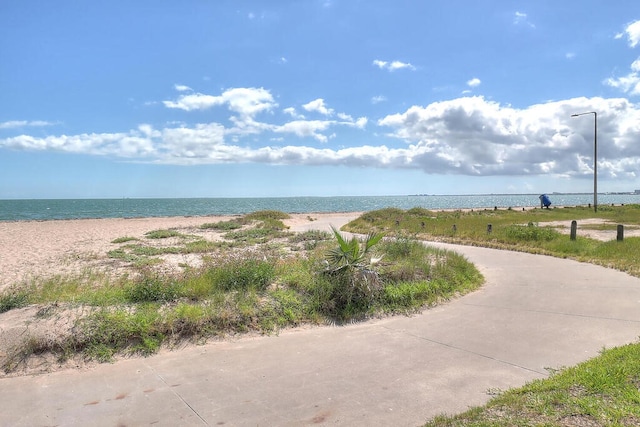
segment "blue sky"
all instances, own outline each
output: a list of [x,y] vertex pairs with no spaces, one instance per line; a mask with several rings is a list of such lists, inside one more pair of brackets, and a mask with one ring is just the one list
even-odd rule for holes
[[640,190],[640,1],[626,0],[605,3],[593,0],[487,1],[276,0],[270,1],[193,0],[177,1],[149,0],[100,2],[20,0],[0,2],[0,198],[231,197],[578,192],[593,190],[593,148],[594,114],[571,118],[571,113],[598,112],[598,166],[600,192]]

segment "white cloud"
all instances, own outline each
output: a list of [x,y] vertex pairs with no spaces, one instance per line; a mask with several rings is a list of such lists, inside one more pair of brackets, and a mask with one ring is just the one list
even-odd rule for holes
[[327,130],[331,126],[333,122],[329,121],[310,121],[296,120],[274,128],[274,132],[279,133],[290,133],[300,137],[311,137],[321,142],[328,142],[328,137],[319,132]]
[[298,113],[296,109],[293,107],[288,107],[284,109],[283,108],[283,112],[287,114],[296,119],[303,119],[305,118],[304,115]]
[[481,84],[481,80],[478,78],[473,78],[469,80],[468,79],[467,84],[468,86],[473,88],[478,86]]
[[619,77],[612,77],[605,80],[604,84],[615,88],[621,90],[621,91],[630,95],[640,95],[640,57],[631,64],[631,72],[625,76]]
[[522,12],[516,11],[514,15],[514,22],[513,20],[514,25],[525,25],[531,28],[536,28],[535,25],[528,20],[528,16],[527,14]]
[[320,98],[303,105],[302,108],[310,112],[316,112],[326,116],[330,116],[334,114],[334,110],[327,107],[325,104],[323,99]]
[[230,110],[243,116],[247,116],[252,117],[261,112],[270,110],[277,106],[270,92],[262,88],[234,88],[224,91],[220,96],[215,96],[197,93],[182,95],[175,101],[163,101],[165,107],[173,109],[181,109],[186,111],[203,110],[208,109],[212,107],[226,104]]
[[24,120],[15,120],[13,121],[0,122],[0,129],[9,129],[27,127],[35,127],[54,126],[60,123],[37,120],[30,121]]
[[192,91],[192,90],[189,86],[177,84],[174,85],[175,90],[179,91],[180,92],[188,91]]
[[390,62],[377,59],[373,61],[373,65],[381,69],[389,71],[393,71],[403,69],[408,69],[413,70],[417,69],[411,64],[395,60]]
[[[335,114],[341,120],[295,120],[283,123],[264,123],[247,116],[238,116],[231,126],[215,123],[171,126],[157,129],[147,123],[127,132],[51,136],[42,138],[26,135],[0,139],[0,149],[52,151],[121,158],[139,161],[172,164],[202,164],[228,162],[240,163],[251,162],[305,165],[339,165],[380,168],[417,169],[426,173],[482,175],[519,175],[588,176],[592,173],[593,121],[586,118],[570,118],[572,113],[598,110],[599,139],[607,142],[601,149],[600,172],[604,178],[636,177],[640,172],[640,146],[636,143],[640,131],[640,107],[622,98],[579,98],[533,105],[522,110],[477,97],[463,97],[457,99],[410,107],[406,111],[384,117],[375,124],[388,131],[388,135],[377,137],[378,131],[372,132],[370,144],[337,149],[328,144],[331,140],[344,147],[345,141],[340,139],[342,127],[364,129],[368,123],[366,116],[355,119],[345,113]],[[261,104],[238,102],[234,109],[251,113],[258,111],[252,106]],[[251,139],[251,144],[243,144],[241,139],[251,134],[261,137]],[[310,147],[309,140],[327,144],[320,148]],[[385,143],[373,144],[374,138],[391,138]]]
[[379,95],[371,98],[371,102],[372,104],[376,104],[387,101],[387,99],[385,96]]
[[[640,42],[640,19],[627,25],[624,31],[626,33],[630,47],[635,48]],[[616,35],[616,38],[621,38],[625,35],[621,34]]]
[[577,55],[573,52],[568,52],[565,54],[565,58],[568,59],[574,59],[576,56]]

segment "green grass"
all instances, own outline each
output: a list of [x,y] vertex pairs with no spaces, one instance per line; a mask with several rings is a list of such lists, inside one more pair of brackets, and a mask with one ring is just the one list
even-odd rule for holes
[[440,416],[425,424],[426,427],[515,426],[640,426],[640,348],[640,344],[632,344],[603,351],[600,356],[573,367],[558,371],[547,379],[534,381],[523,387],[504,392],[482,407],[475,408],[455,416]]
[[156,230],[145,233],[145,236],[150,239],[162,239],[174,237],[185,237],[185,235],[175,230]]
[[[420,208],[414,208],[407,211],[391,208],[368,212],[346,226],[345,230],[360,233],[367,233],[373,231],[385,232],[389,235],[414,235],[426,240],[430,239],[463,244],[469,244],[549,255],[593,263],[621,270],[640,278],[639,238],[628,237],[622,242],[603,242],[580,236],[575,241],[571,241],[568,235],[559,233],[556,227],[544,226],[544,222],[576,220],[580,224],[581,219],[596,218],[627,226],[634,227],[640,226],[640,205],[602,206],[597,213],[585,207],[524,210],[488,210],[436,212]],[[486,231],[491,223],[491,232]]]
[[[17,369],[31,354],[49,352],[63,359],[79,354],[100,361],[111,360],[115,354],[151,354],[161,347],[183,339],[204,340],[210,337],[253,331],[271,333],[281,328],[305,324],[341,323],[394,313],[409,313],[477,288],[484,279],[473,266],[455,254],[431,249],[409,238],[399,243],[381,243],[374,254],[385,261],[364,275],[329,274],[325,262],[326,256],[336,243],[327,233],[307,232],[294,239],[287,233],[283,239],[292,238],[290,244],[314,242],[312,246],[296,251],[287,251],[269,241],[254,249],[241,248],[233,249],[202,241],[186,242],[196,247],[181,246],[153,247],[128,243],[108,255],[132,262],[140,262],[156,255],[198,250],[206,251],[203,267],[184,270],[182,274],[167,275],[148,268],[139,269],[137,274],[116,279],[88,271],[74,276],[59,276],[24,284],[0,295],[1,308],[6,311],[30,304],[54,305],[58,311],[80,306],[85,314],[75,324],[74,333],[53,341],[28,341],[4,362],[4,370]],[[260,236],[280,235],[283,231],[257,227],[248,230],[260,230]],[[369,288],[363,278],[377,278],[377,286]],[[397,271],[403,268],[407,271],[398,276]]]

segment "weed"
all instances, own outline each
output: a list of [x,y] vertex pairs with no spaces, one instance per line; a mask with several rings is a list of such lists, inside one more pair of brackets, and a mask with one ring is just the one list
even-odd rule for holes
[[183,234],[175,230],[156,230],[145,233],[145,236],[150,239],[163,239],[173,237],[186,237]]
[[124,243],[132,241],[137,241],[138,239],[134,237],[124,236],[126,237],[122,237],[114,239],[111,243],[117,244]]
[[214,223],[205,223],[200,226],[201,229],[210,229],[228,231],[238,229],[242,227],[245,221],[233,220],[227,221],[221,221]]
[[20,308],[28,305],[29,301],[29,294],[25,291],[14,290],[16,291],[7,291],[0,295],[0,313],[4,313],[13,309]]

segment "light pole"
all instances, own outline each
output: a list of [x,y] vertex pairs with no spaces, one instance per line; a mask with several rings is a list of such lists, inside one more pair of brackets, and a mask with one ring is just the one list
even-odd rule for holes
[[591,112],[587,112],[575,114],[572,114],[571,117],[576,117],[588,114],[594,114],[594,190],[593,194],[594,200],[594,212],[597,212],[597,112],[593,111]]

